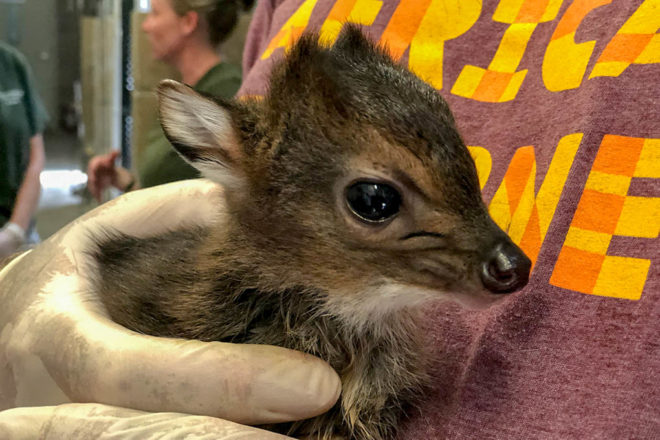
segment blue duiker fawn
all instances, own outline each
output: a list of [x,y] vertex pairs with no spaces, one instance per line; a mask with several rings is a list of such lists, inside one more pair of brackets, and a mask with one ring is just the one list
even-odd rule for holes
[[161,123],[174,148],[204,175],[225,187],[222,199],[208,201],[210,208],[221,212],[215,225],[192,227],[142,239],[114,233],[97,239],[98,283],[106,309],[114,321],[144,334],[205,340],[278,345],[310,353],[328,361],[342,378],[342,393],[338,403],[326,414],[300,422],[271,428],[305,438],[391,439],[401,418],[418,398],[427,380],[423,342],[420,338],[420,306],[429,300],[452,299],[470,307],[484,307],[527,284],[531,262],[489,216],[482,200],[475,165],[455,126],[448,105],[433,88],[390,59],[385,50],[370,43],[355,26],[347,25],[331,48],[320,44],[316,35],[303,35],[273,70],[268,94],[262,99],[227,101],[202,96],[175,81],[164,81],[159,88]]

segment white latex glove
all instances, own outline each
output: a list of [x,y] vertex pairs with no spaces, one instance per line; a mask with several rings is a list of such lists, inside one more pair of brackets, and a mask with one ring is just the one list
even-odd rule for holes
[[26,237],[26,232],[18,225],[14,223],[8,222],[0,229],[0,259],[7,257],[17,251],[22,244],[24,244]]
[[109,440],[188,439],[229,440],[233,439],[248,440],[284,440],[290,438],[281,435],[216,418],[205,416],[196,416],[177,413],[151,413],[99,404],[70,404],[66,405],[29,408],[18,408],[0,412],[0,438],[10,440],[78,440],[82,439]]
[[[87,254],[91,248],[90,235],[105,226],[139,237],[145,237],[186,224],[208,224],[225,214],[221,206],[213,206],[209,200],[222,189],[204,179],[177,183],[129,193],[100,207],[77,220],[34,249],[11,261],[0,273],[0,409],[25,407],[0,414],[0,430],[13,430],[8,438],[74,438],[78,439],[97,438],[162,438],[158,433],[193,432],[199,426],[198,438],[228,439],[235,428],[219,420],[190,418],[180,414],[146,414],[124,409],[131,408],[148,412],[166,412],[212,416],[243,424],[275,423],[311,417],[330,409],[340,393],[340,379],[325,362],[308,355],[277,347],[158,338],[134,333],[108,320],[89,280],[95,273],[94,260]],[[112,436],[117,427],[141,425],[144,420],[146,425],[134,437]],[[45,405],[58,405],[69,402],[96,402],[123,408],[71,405],[52,408],[24,408]],[[55,433],[85,432],[85,435],[36,434],[35,425]],[[245,427],[245,435],[254,431]],[[270,438],[265,433],[258,438]]]

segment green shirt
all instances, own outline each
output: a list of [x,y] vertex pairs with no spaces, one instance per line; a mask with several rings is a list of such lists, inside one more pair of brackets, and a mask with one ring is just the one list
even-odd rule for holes
[[18,191],[29,163],[30,153],[30,138],[44,131],[48,118],[47,114],[37,92],[31,71],[24,56],[14,48],[0,41],[0,226],[8,220],[12,211]]
[[[199,172],[183,160],[176,152],[165,137],[161,128],[151,130],[148,134],[147,141],[142,160],[137,170],[138,176],[142,187],[149,187],[175,181],[199,177]],[[227,99],[232,98],[239,89],[241,82],[241,71],[238,66],[227,63],[218,63],[213,67],[194,85],[194,89],[199,92]]]

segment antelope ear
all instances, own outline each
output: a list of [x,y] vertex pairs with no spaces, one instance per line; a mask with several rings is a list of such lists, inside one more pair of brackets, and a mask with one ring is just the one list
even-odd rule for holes
[[224,185],[234,186],[243,174],[241,165],[244,154],[232,115],[230,105],[201,95],[188,86],[172,80],[162,80],[158,87],[160,123],[167,138],[179,154],[206,177]]

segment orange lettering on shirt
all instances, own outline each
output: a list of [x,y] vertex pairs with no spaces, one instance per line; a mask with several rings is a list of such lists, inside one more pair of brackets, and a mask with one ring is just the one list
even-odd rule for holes
[[645,64],[660,63],[660,34],[656,32],[660,29],[660,0],[646,0],[640,6],[622,26],[602,52],[589,76],[591,78],[606,76],[616,77],[620,75],[632,64]]
[[320,41],[325,45],[330,46],[334,43],[342,28],[345,22],[349,22],[364,25],[372,25],[382,6],[382,0],[338,0],[334,5],[327,17],[321,28],[320,35]]
[[485,69],[477,66],[467,65],[463,68],[451,90],[453,94],[480,101],[489,102],[506,102],[514,99],[524,80],[527,70],[517,70],[532,34],[538,24],[553,20],[556,16],[563,0],[501,0],[493,16],[493,21],[511,25],[505,31],[498,48],[489,66]]
[[414,73],[437,89],[442,89],[443,83],[443,51],[445,42],[456,38],[469,30],[479,17],[481,9],[481,0],[401,0],[381,37],[380,42],[388,47],[391,55],[398,61],[409,48],[408,66]]
[[261,60],[268,59],[276,49],[281,48],[287,49],[295,43],[307,26],[312,12],[318,0],[305,0],[298,9],[291,16],[272,39],[264,52],[261,56]]
[[478,146],[467,146],[468,149],[475,163],[477,170],[480,187],[482,191],[489,177],[492,166],[492,158],[488,150],[482,147]]
[[647,259],[611,255],[609,246],[613,235],[656,239],[660,230],[660,197],[638,197],[627,195],[632,178],[660,178],[660,139],[650,139],[605,135],[602,141],[549,282],[555,286],[588,294],[636,300],[641,298],[651,261]]
[[534,263],[537,258],[553,217],[566,180],[583,135],[581,132],[564,136],[558,144],[544,179],[538,191],[535,190],[537,173],[534,146],[520,147],[513,156],[506,173],[489,206],[489,212],[497,224],[510,235],[511,239],[520,246]]
[[380,43],[388,48],[390,54],[395,60],[399,60],[404,54],[417,31],[422,20],[432,0],[401,0],[397,8],[390,19],[386,28],[381,36]]
[[581,83],[596,43],[594,39],[580,43],[575,43],[575,34],[582,21],[589,12],[598,7],[609,4],[613,0],[575,0],[568,8],[560,20],[546,49],[542,67],[542,75],[545,86],[550,91],[559,91],[577,88]]

